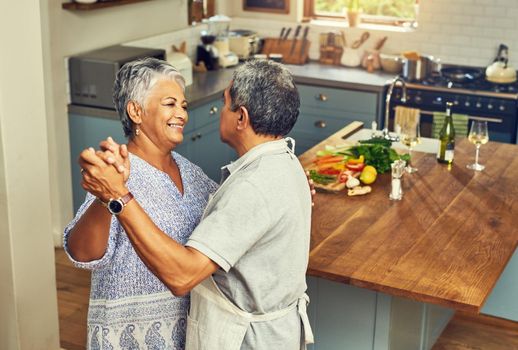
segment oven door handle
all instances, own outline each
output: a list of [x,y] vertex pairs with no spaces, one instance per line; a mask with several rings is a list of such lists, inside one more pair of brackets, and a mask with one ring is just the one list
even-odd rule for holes
[[[468,119],[473,120],[481,121],[485,121],[491,123],[497,123],[501,124],[503,123],[503,119],[490,117],[483,117],[467,115]],[[435,112],[427,110],[420,110],[420,111],[421,114],[432,115],[432,117]]]

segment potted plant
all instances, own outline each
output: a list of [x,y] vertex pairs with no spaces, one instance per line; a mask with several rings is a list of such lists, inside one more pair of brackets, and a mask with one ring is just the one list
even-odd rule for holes
[[349,24],[350,27],[355,27],[359,24],[360,20],[360,16],[362,11],[360,7],[360,1],[358,0],[349,0],[347,10],[347,17]]

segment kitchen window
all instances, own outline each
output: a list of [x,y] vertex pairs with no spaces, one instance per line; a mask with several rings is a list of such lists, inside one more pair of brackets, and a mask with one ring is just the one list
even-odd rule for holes
[[347,17],[348,9],[355,11],[359,10],[361,23],[377,24],[384,25],[410,27],[417,27],[417,22],[416,20],[419,0],[305,0],[305,5],[304,9],[305,17],[311,19],[338,19],[342,20]]

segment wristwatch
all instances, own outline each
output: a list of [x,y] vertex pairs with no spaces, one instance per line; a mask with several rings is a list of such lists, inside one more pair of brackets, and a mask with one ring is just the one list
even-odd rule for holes
[[134,197],[132,193],[128,192],[127,194],[121,197],[116,199],[110,198],[108,202],[106,203],[99,199],[100,203],[107,208],[110,213],[114,215],[118,215],[122,212],[124,208]]

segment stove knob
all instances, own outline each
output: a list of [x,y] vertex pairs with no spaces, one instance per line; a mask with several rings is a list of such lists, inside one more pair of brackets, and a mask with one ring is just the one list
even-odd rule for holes
[[465,107],[470,107],[471,103],[468,101],[467,101],[464,103]]
[[493,106],[490,102],[487,106],[488,109],[491,110],[493,109]]
[[506,109],[504,105],[500,105],[499,108],[500,111],[505,111],[505,109]]
[[422,101],[422,97],[420,95],[416,95],[414,100],[415,100],[416,103],[421,103]]
[[482,103],[481,102],[477,102],[476,104],[476,108],[481,108],[482,107]]
[[460,101],[456,100],[452,103],[456,106],[460,105],[459,104],[459,102]]

